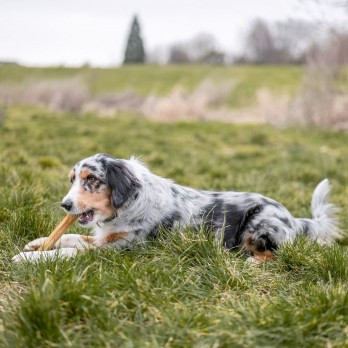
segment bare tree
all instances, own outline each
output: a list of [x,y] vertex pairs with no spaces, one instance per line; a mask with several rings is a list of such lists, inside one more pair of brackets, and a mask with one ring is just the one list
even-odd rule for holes
[[[340,23],[333,23],[324,18],[321,21],[321,27],[319,33],[307,51],[306,58],[306,63],[301,87],[293,107],[292,117],[301,123],[322,127],[348,128],[348,90],[344,87],[347,83],[346,67],[348,63],[348,30],[347,26],[341,26]],[[329,7],[336,8],[348,9],[348,0],[329,1],[321,0],[306,0],[309,2],[327,6],[330,11]]]
[[218,45],[216,40],[211,34],[202,33],[185,42],[175,44],[170,47],[169,58],[169,63],[192,63],[215,64],[223,64],[225,55],[222,51],[218,49]]
[[253,22],[250,27],[245,39],[245,51],[243,56],[236,58],[239,63],[274,64],[284,64],[303,63],[306,49],[310,44],[313,39],[313,29],[317,24],[301,20],[293,20],[281,21],[273,23],[268,23],[263,20],[259,19]]
[[215,50],[217,45],[216,42],[215,38],[211,35],[209,34],[203,33],[196,36],[192,39],[187,42],[187,46],[189,53],[190,56],[193,61],[199,61],[210,52],[214,51]]
[[246,38],[246,50],[245,55],[247,59],[251,62],[256,63],[263,63],[265,64],[274,63],[274,55],[276,50],[273,39],[272,34],[267,23],[260,19],[256,19],[252,24]]
[[224,63],[224,58],[225,54],[220,50],[218,49],[218,45],[216,40],[211,34],[201,33],[188,42],[188,48],[191,59],[195,62],[207,64],[213,64],[218,65]]
[[309,21],[289,19],[285,21],[278,21],[271,26],[273,35],[274,44],[277,50],[278,57],[277,60],[282,63],[304,63],[307,49],[310,46],[317,35],[318,24]]
[[172,46],[171,46],[169,50],[169,54],[168,63],[175,64],[186,64],[191,62],[191,60],[187,51],[186,47],[182,44],[176,44]]

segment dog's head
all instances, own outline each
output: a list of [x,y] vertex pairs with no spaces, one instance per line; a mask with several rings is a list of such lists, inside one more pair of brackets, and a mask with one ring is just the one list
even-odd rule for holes
[[130,198],[134,197],[140,186],[139,181],[133,172],[128,161],[116,159],[108,155],[102,154],[97,155],[87,158],[77,163],[71,170],[69,175],[72,186],[70,190],[63,200],[61,205],[69,214],[79,215],[79,223],[84,226],[88,226],[102,222],[107,222],[113,219],[116,215],[117,210],[121,208]]

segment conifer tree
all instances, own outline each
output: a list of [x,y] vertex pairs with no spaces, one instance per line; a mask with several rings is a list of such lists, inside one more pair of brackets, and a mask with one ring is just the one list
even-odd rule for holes
[[138,19],[136,15],[135,15],[132,22],[125,53],[124,60],[123,64],[141,64],[145,62],[145,52],[141,35],[141,31]]

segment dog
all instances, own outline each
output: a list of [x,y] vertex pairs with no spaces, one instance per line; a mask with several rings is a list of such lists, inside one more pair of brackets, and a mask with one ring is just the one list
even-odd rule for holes
[[248,260],[259,262],[273,259],[275,250],[285,242],[291,242],[299,235],[306,236],[321,244],[330,244],[342,236],[336,217],[337,207],[327,202],[331,187],[327,179],[323,180],[316,188],[313,194],[311,206],[313,218],[309,219],[294,218],[284,206],[274,200],[257,193],[235,192],[215,192],[198,190],[176,184],[172,181],[153,174],[138,160],[133,157],[129,160],[117,159],[105,154],[96,154],[77,163],[70,172],[69,176],[72,187],[62,201],[61,205],[67,213],[77,215],[80,226],[93,229],[93,236],[66,234],[55,244],[55,249],[48,251],[37,251],[46,238],[36,239],[25,246],[24,251],[13,258],[14,261],[47,259],[72,257],[87,249],[101,247],[132,248],[135,244],[143,243],[156,236],[161,229],[171,231],[190,227],[199,230],[202,226],[216,235],[226,249],[230,250],[241,248],[251,255]]

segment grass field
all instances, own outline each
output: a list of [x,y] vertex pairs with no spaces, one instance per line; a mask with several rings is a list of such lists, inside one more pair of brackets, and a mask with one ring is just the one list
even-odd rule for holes
[[[287,245],[279,250],[276,261],[257,266],[247,264],[243,255],[224,251],[205,234],[182,231],[131,251],[100,250],[84,254],[71,261],[55,261],[36,264],[12,264],[10,260],[30,240],[49,233],[63,216],[58,204],[69,188],[67,176],[70,167],[81,158],[99,152],[106,152],[123,159],[136,154],[157,174],[175,179],[178,183],[204,189],[257,191],[284,203],[295,216],[309,217],[311,193],[319,181],[328,176],[333,185],[332,201],[342,208],[340,215],[343,229],[348,231],[348,150],[346,133],[299,129],[280,130],[266,126],[237,126],[232,124],[187,122],[169,124],[149,121],[128,113],[116,118],[102,118],[91,115],[55,114],[38,108],[10,107],[0,132],[0,319],[0,346],[7,347],[293,347],[348,347],[348,259],[347,240],[333,247],[321,247],[300,238],[294,245]],[[82,232],[76,227],[73,231]]]
[[169,94],[174,86],[180,86],[190,91],[206,80],[218,83],[233,82],[235,86],[226,101],[228,106],[233,107],[249,106],[254,100],[256,91],[264,87],[275,93],[284,93],[295,94],[301,82],[302,68],[294,66],[271,66],[267,67],[259,66],[184,66],[167,66],[163,67],[153,66],[128,66],[120,68],[101,69],[93,68],[67,68],[63,67],[49,68],[31,68],[16,66],[0,65],[0,83],[20,83],[33,80],[81,78],[93,95],[114,92],[121,92],[127,90],[131,90],[141,96],[146,96],[150,94],[163,95]]

